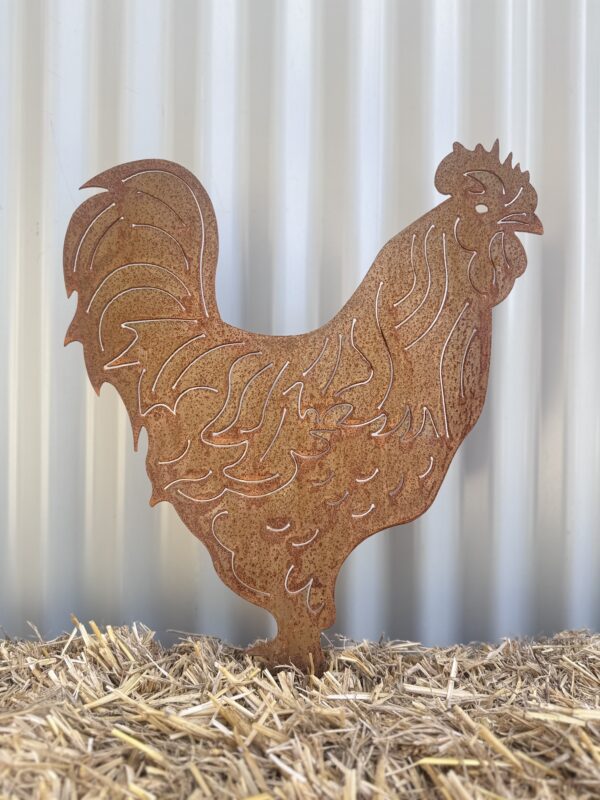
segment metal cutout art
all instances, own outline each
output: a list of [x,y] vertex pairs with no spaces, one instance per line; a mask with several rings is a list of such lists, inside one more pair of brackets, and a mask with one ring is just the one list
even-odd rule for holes
[[319,635],[335,621],[334,584],[342,563],[361,541],[382,529],[415,519],[431,506],[455,452],[480,415],[486,392],[490,359],[492,307],[506,297],[526,266],[526,256],[516,232],[543,233],[528,172],[499,159],[498,141],[489,152],[479,145],[472,151],[457,143],[437,169],[434,185],[448,198],[385,244],[352,297],[335,317],[316,331],[294,336],[260,335],[233,327],[220,319],[215,294],[218,239],[214,210],[205,189],[187,169],[165,160],[144,160],[112,167],[84,185],[103,189],[75,210],[64,241],[64,270],[67,293],[78,292],[77,310],[64,342],[81,341],[89,377],[97,393],[105,381],[116,387],[129,413],[136,447],[141,428],[148,430],[147,470],[152,486],[151,504],[170,501],[186,525],[207,546],[219,576],[237,594],[272,613],[279,629],[273,641],[260,641],[249,650],[272,666],[291,662],[304,670],[325,668]]

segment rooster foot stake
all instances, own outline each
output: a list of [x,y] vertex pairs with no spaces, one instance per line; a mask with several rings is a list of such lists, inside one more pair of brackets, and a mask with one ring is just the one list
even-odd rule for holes
[[320,633],[315,637],[303,637],[299,640],[288,638],[279,634],[271,640],[260,640],[245,650],[247,654],[260,660],[270,669],[283,669],[292,665],[306,673],[313,673],[318,676],[322,675],[327,665],[325,656],[320,643]]

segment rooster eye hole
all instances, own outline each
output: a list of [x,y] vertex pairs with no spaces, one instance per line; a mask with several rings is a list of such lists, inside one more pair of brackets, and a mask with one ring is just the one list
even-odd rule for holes
[[480,214],[486,213],[489,210],[487,205],[480,203],[475,206],[475,210]]

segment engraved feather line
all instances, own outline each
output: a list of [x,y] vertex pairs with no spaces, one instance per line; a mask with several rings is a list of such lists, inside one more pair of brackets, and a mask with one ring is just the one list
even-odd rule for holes
[[423,431],[425,427],[428,417],[434,429],[435,434],[437,439],[439,438],[439,434],[435,425],[432,414],[427,406],[423,406],[423,409],[421,425],[418,431],[410,436],[404,436],[400,438],[404,442],[409,442],[417,438]]
[[268,524],[266,525],[266,529],[271,532],[277,533],[281,533],[286,531],[290,529],[292,523],[288,522],[286,524],[280,527],[278,527],[272,526]]
[[188,371],[200,360],[211,353],[227,347],[246,344],[244,341],[236,341],[232,342],[227,342],[213,347],[194,358],[183,370],[172,385],[172,389],[175,389],[177,385],[183,378]]
[[177,411],[177,406],[184,396],[193,391],[208,391],[214,393],[218,393],[216,388],[208,386],[194,386],[190,387],[181,393],[176,399],[173,408],[166,403],[161,402],[152,404],[142,412],[141,399],[141,384],[146,371],[144,367],[141,372],[138,381],[137,393],[138,397],[138,412],[141,417],[145,417],[153,410],[159,408],[164,408],[168,410],[173,414],[176,415]]
[[113,222],[109,224],[105,230],[99,238],[94,248],[90,261],[88,269],[89,271],[93,270],[95,259],[100,246],[106,237],[110,232],[115,225],[120,222],[124,220],[124,216],[118,216]]
[[109,307],[116,301],[123,296],[132,292],[143,291],[149,291],[158,292],[166,295],[175,301],[184,312],[185,308],[176,296],[165,290],[157,287],[145,286],[141,286],[139,287],[131,287],[120,292],[112,298],[104,307],[100,316],[98,326],[98,337],[100,346],[102,353],[105,350],[102,338],[102,327],[105,315]]
[[[178,494],[195,503],[209,503],[219,499],[228,493],[242,497],[262,498],[273,495],[278,492],[283,490],[289,486],[295,479],[298,473],[298,468],[297,455],[294,450],[289,450],[290,454],[294,463],[294,472],[288,480],[280,486],[267,492],[260,494],[248,494],[229,487],[224,487],[221,491],[209,498],[195,498],[184,493],[179,490]],[[270,480],[281,476],[278,474],[268,479]],[[242,481],[249,484],[252,481]],[[229,478],[235,480],[232,476],[228,475]],[[264,479],[261,482],[268,480]]]
[[441,397],[445,431],[446,438],[449,438],[449,431],[447,415],[443,377],[443,363],[446,350],[449,342],[460,320],[470,304],[467,302],[457,317],[445,341],[440,358],[439,373]]
[[475,291],[479,294],[485,296],[486,292],[479,289],[473,281],[471,273],[474,261],[478,254],[476,250],[474,251],[468,248],[460,241],[458,227],[461,221],[460,215],[455,219],[454,228],[454,238],[459,247],[465,252],[470,254],[469,260],[466,266],[468,280]]
[[382,330],[379,318],[379,301],[381,290],[383,286],[383,280],[379,284],[375,301],[375,315],[377,327],[385,348],[388,357],[389,373],[389,380],[387,388],[383,398],[376,408],[381,410],[386,402],[392,387],[394,378],[394,370],[393,359],[385,336]]
[[474,328],[472,331],[465,348],[461,364],[460,379],[460,394],[463,399],[464,397],[464,372],[466,361],[471,344],[474,337],[478,332],[477,328]]
[[422,308],[428,297],[431,287],[431,269],[428,256],[428,239],[431,232],[435,227],[433,223],[427,231],[424,238],[424,242],[423,246],[425,261],[427,268],[428,283],[426,291],[418,306],[400,322],[395,325],[396,330],[411,320],[413,316]]
[[252,428],[246,429],[241,429],[243,434],[254,432],[260,428],[264,422],[266,413],[266,409],[276,385],[284,372],[290,364],[289,360],[285,362],[285,363],[274,380],[270,388],[264,403],[263,406],[261,417],[257,425]]
[[403,349],[408,350],[418,343],[420,341],[432,330],[439,318],[444,308],[448,292],[448,285],[449,281],[446,244],[446,235],[444,231],[442,234],[443,250],[443,259],[445,271],[445,282],[443,296],[438,310],[433,320],[423,333],[422,333],[414,340],[409,344]]
[[203,482],[209,478],[213,473],[213,469],[208,469],[208,471],[203,475],[197,478],[182,478],[176,479],[164,486],[164,491],[179,483],[199,483]]
[[203,333],[185,342],[181,345],[173,352],[171,353],[163,363],[158,372],[152,385],[151,390],[154,393],[159,380],[164,370],[172,359],[180,352],[194,342],[205,338],[206,334]]
[[[144,170],[129,176],[122,181],[123,183],[139,175],[150,173],[158,173],[171,175],[184,184],[192,196],[198,212],[201,226],[201,244],[199,258],[199,277],[201,298],[204,312],[208,319],[209,315],[205,299],[204,286],[203,262],[205,243],[205,224],[203,214],[195,193],[186,181],[178,175],[170,170],[160,169],[153,169],[151,170]],[[179,218],[187,228],[185,221],[181,218],[177,212],[165,203]],[[154,198],[159,200],[161,198]]]
[[311,407],[307,408],[303,413],[302,410],[302,397],[305,385],[303,381],[299,380],[291,384],[288,388],[284,390],[282,394],[286,397],[295,387],[299,387],[297,399],[297,415],[300,420],[304,420],[311,409]]
[[369,482],[375,478],[379,472],[379,468],[377,466],[372,473],[366,477],[356,477],[355,480],[357,483],[364,484]]
[[350,340],[351,346],[368,365],[369,367],[369,374],[367,378],[361,381],[358,381],[340,389],[334,393],[334,397],[337,397],[350,390],[369,383],[373,377],[374,373],[373,365],[360,349],[356,345],[354,339],[354,331],[357,320],[354,317],[352,320],[350,334]]
[[305,377],[310,373],[320,360],[325,352],[326,349],[329,342],[329,335],[325,339],[322,349],[318,355],[309,366],[309,367],[304,370],[302,374]]
[[186,456],[189,450],[191,445],[191,439],[188,438],[186,446],[182,453],[178,456],[172,459],[166,460],[160,460],[156,462],[161,465],[166,465],[176,463]]
[[[229,403],[233,389],[233,372],[237,364],[250,357],[263,355],[261,351],[251,351],[237,357],[229,367],[228,376],[228,383],[227,394],[221,408],[214,417],[204,428],[201,435],[202,440],[205,441],[204,436],[205,432],[216,423],[216,422],[223,414]],[[222,446],[228,446],[227,444]]]
[[369,507],[366,511],[362,512],[354,512],[350,515],[356,519],[363,518],[370,514],[371,512],[375,510],[375,504],[371,503]]
[[214,539],[224,550],[230,554],[231,558],[231,570],[233,575],[240,584],[249,590],[257,594],[268,597],[272,595],[268,592],[260,590],[250,585],[241,579],[237,573],[235,566],[235,551],[225,545],[218,537],[215,530],[215,524],[216,520],[224,515],[228,515],[228,511],[222,510],[214,515],[211,521],[211,531]]
[[325,478],[320,480],[318,479],[312,481],[312,485],[316,487],[321,487],[327,485],[334,477],[334,471],[330,469],[328,476]]
[[[167,273],[173,277],[177,282],[181,284],[189,297],[191,294],[188,288],[180,278],[178,278],[172,270],[157,264],[142,262],[132,262],[130,263],[124,264],[116,268],[107,274],[96,289],[90,300],[86,309],[86,313],[89,313],[92,305],[96,297],[102,288],[109,279],[118,272],[125,269],[139,267],[147,269],[157,269]],[[129,287],[132,288],[147,288],[145,287]]]
[[513,204],[520,196],[523,191],[523,186],[521,186],[518,191],[514,198],[504,205],[507,207]]
[[[200,437],[203,443],[214,447],[230,449],[235,449],[242,448],[241,454],[232,462],[226,465],[222,469],[222,473],[229,479],[239,483],[254,485],[255,484],[267,483],[280,477],[279,472],[263,478],[255,479],[239,478],[230,474],[230,471],[240,464],[245,458],[248,452],[250,442],[246,439],[241,442],[227,443],[223,444],[207,441],[204,435],[208,426],[201,431]],[[196,502],[204,502],[204,500],[196,499]],[[251,495],[239,495],[242,496],[253,496]]]
[[292,546],[297,548],[304,547],[308,545],[318,536],[319,532],[319,528],[317,528],[309,539],[302,542],[292,542]]
[[324,604],[323,602],[318,608],[312,608],[310,604],[310,595],[314,579],[311,577],[306,584],[298,589],[292,590],[290,589],[288,584],[290,576],[295,567],[292,563],[288,570],[285,579],[284,584],[286,592],[290,595],[296,595],[306,591],[306,604],[309,611],[314,614],[318,613],[323,608]]
[[131,223],[131,227],[135,229],[140,228],[151,229],[159,232],[163,234],[172,240],[180,249],[182,254],[185,261],[185,267],[186,271],[189,271],[189,261],[184,249],[180,242],[176,239],[173,235],[163,228],[156,226],[157,225],[145,224]]
[[334,500],[330,499],[326,501],[328,506],[338,506],[346,500],[349,495],[349,494],[348,490],[344,490],[343,494],[338,498]]
[[410,261],[413,272],[413,282],[411,287],[407,293],[404,296],[393,303],[394,307],[397,307],[401,304],[411,296],[416,286],[417,279],[415,266],[414,261],[414,245],[416,237],[416,233],[412,235],[410,254]]
[[421,480],[428,476],[431,472],[433,468],[434,463],[434,459],[431,455],[429,458],[429,464],[425,471],[419,474],[418,476]]
[[406,432],[408,432],[412,425],[412,413],[410,407],[406,405],[404,416],[390,429],[384,432],[380,432],[382,429],[378,431],[370,434],[373,437],[379,437],[384,438],[389,436],[393,434],[399,430],[404,424],[408,416],[408,427]]
[[336,360],[332,371],[328,379],[320,392],[324,395],[331,384],[337,372],[339,366],[341,355],[342,346],[343,338],[343,334],[339,333],[338,336],[338,346]]
[[[162,205],[175,215],[182,223],[183,225],[187,227],[186,223],[176,210],[161,198],[147,191],[138,189],[135,194],[137,194],[149,197],[155,201]],[[126,178],[122,181],[124,182],[135,176],[130,176],[130,178]]]
[[91,221],[82,235],[78,244],[73,263],[73,272],[75,273],[77,269],[79,254],[84,241],[95,222],[105,213],[116,206],[116,202],[113,202],[99,212]]
[[287,409],[285,406],[282,410],[281,417],[277,428],[269,444],[266,449],[260,457],[258,462],[263,462],[272,448],[275,442],[278,437],[284,422],[287,413]]
[[115,364],[115,362],[122,358],[132,349],[139,339],[139,332],[132,326],[138,324],[160,323],[171,322],[182,324],[196,324],[196,320],[191,320],[180,318],[153,318],[151,319],[143,319],[131,320],[121,323],[121,328],[129,331],[134,334],[134,337],[118,355],[111,359],[104,367],[105,371],[121,368],[127,366],[139,365],[140,361],[130,362],[127,364]]
[[272,367],[273,363],[271,362],[254,373],[247,381],[242,391],[239,399],[235,416],[231,423],[219,431],[213,433],[214,438],[215,437],[223,435],[227,432],[238,422],[242,409],[245,396],[254,380],[260,376],[264,372]]
[[[222,472],[226,477],[239,483],[252,484],[257,484],[269,482],[280,477],[279,472],[260,479],[256,479],[238,478],[230,474],[230,471],[239,465],[245,458],[248,452],[250,445],[247,439],[240,443],[220,444],[208,443],[214,446],[225,448],[235,448],[242,447],[242,453],[238,458],[223,467]],[[207,442],[204,438],[204,429],[201,434],[202,441]]]
[[395,497],[402,489],[404,485],[404,476],[402,476],[400,480],[396,486],[391,490],[387,493],[391,497]]

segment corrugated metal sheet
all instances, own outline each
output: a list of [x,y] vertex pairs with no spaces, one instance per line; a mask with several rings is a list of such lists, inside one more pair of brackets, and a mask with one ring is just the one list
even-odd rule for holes
[[422,3],[369,0],[138,1],[0,0],[0,501],[0,626],[18,635],[32,619],[47,634],[69,626],[68,614],[114,623],[139,618],[153,626],[215,633],[241,643],[269,629],[268,618],[221,586],[201,545],[185,530],[170,507],[149,508],[143,449],[135,455],[125,411],[109,386],[96,398],[87,381],[79,347],[61,347],[76,299],[65,300],[61,270],[62,241],[69,217],[84,196],[75,188],[105,167],[150,155],[177,160],[199,175],[214,201],[220,228],[219,304],[226,319],[258,331],[293,333],[321,324],[347,300],[382,243],[437,202],[432,186],[434,168],[454,141],[491,143],[496,135],[532,173],[546,236],[526,242],[530,266],[507,301],[495,310],[491,386],[485,413],[455,460],[434,507],[416,523],[375,536],[355,551],[340,577],[338,631],[376,638],[381,632],[436,643],[556,630],[569,626],[600,627],[600,201],[600,2],[426,0]]

